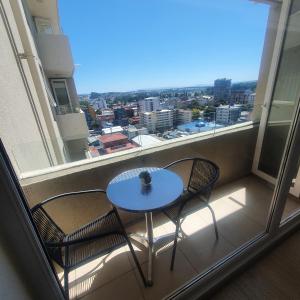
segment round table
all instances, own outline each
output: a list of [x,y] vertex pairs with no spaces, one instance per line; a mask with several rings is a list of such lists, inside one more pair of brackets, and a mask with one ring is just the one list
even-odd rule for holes
[[[119,209],[135,213],[145,213],[149,259],[148,262],[148,284],[152,285],[152,259],[154,250],[152,212],[161,210],[166,207],[171,205],[179,198],[183,191],[184,187],[181,177],[175,173],[165,169],[159,168],[150,167],[146,168],[139,168],[130,170],[122,173],[110,181],[107,190],[107,196],[110,202]],[[150,186],[143,186],[138,175],[143,171],[148,171],[151,175],[152,180]]]

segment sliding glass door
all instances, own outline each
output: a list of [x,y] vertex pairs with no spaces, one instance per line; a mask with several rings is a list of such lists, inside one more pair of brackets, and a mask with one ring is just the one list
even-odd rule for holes
[[[274,185],[278,174],[284,152],[287,139],[295,113],[295,108],[298,104],[300,93],[300,8],[295,0],[291,6],[285,33],[279,30],[277,40],[280,40],[280,34],[284,37],[282,45],[282,49],[278,65],[277,74],[274,81],[273,91],[270,98],[265,100],[264,108],[264,112],[267,122],[261,122],[260,127],[256,151],[256,158],[254,161],[254,172]],[[275,64],[278,59],[278,54],[275,49],[272,63]],[[300,193],[293,187],[290,192],[296,196]],[[296,173],[295,180],[295,187],[299,184],[299,177]],[[279,45],[277,51],[279,51]]]

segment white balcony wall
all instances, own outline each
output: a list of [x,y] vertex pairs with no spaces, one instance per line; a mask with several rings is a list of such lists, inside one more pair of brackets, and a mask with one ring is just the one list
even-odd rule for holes
[[37,34],[37,44],[39,49],[39,53],[42,64],[45,71],[48,76],[59,77],[72,77],[74,70],[74,65],[70,46],[69,42],[68,37],[62,34]]
[[81,111],[78,113],[70,113],[57,115],[57,122],[60,129],[61,134],[64,141],[76,140],[77,139],[87,138],[89,134],[84,113]]

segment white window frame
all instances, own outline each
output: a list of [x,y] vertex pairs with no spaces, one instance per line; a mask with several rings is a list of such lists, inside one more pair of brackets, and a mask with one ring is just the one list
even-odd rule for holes
[[[278,70],[286,31],[288,25],[290,8],[292,2],[291,0],[287,0],[283,2],[278,25],[278,29],[274,45],[274,49],[272,58],[271,63],[265,96],[264,103],[262,106],[262,111],[261,118],[257,140],[252,168],[252,172],[258,176],[271,183],[275,185],[277,179],[270,175],[260,170],[259,169],[259,164],[263,143],[266,127],[267,127],[268,117],[270,113],[272,105],[274,103],[274,99],[272,103],[273,91],[275,87]],[[295,181],[295,186],[290,188],[290,193],[299,198],[300,192],[300,168]]]
[[55,83],[53,82],[63,82],[65,86],[67,93],[70,107],[73,112],[73,107],[70,96],[66,79],[62,79],[58,78],[58,79],[53,78],[51,79],[50,80],[50,81],[54,97],[55,100],[58,107],[61,106],[65,106],[59,103],[55,88]]
[[[51,21],[49,19],[38,17],[34,17],[36,28],[38,34],[54,34],[53,29],[53,27]],[[43,29],[41,28],[46,28],[48,26],[49,30],[50,28],[49,32],[41,30]]]

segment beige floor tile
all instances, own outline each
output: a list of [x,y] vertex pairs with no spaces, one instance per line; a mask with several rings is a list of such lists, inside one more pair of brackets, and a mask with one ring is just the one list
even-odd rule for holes
[[218,211],[218,218],[223,218],[227,215],[233,214],[236,212],[241,212],[250,219],[264,226],[266,223],[271,200],[272,199],[273,189],[264,181],[252,175],[250,175],[237,181],[216,189],[213,193],[211,199],[211,207],[222,207],[223,209]]
[[[158,256],[154,259],[153,272],[153,286],[145,288],[142,283],[137,270],[135,268],[135,272],[144,297],[146,300],[161,299],[168,294],[191,279],[197,274],[191,265],[184,256],[178,248],[176,255],[176,265],[174,271],[170,271],[171,249],[169,249]],[[142,267],[145,273],[147,270],[147,264],[143,264]]]
[[[199,274],[227,255],[236,248],[226,240],[225,240],[221,234],[219,234],[219,238],[216,239],[214,228],[211,224],[208,226],[204,226],[199,230],[188,236],[178,241],[178,246],[181,250],[187,259],[197,271]],[[175,264],[176,266],[176,259]]]
[[[76,277],[76,270],[72,270],[68,275],[69,289],[69,295],[70,299],[75,299],[76,297],[76,283],[75,285]],[[54,261],[52,262],[56,271],[60,283],[64,288],[64,270]]]
[[73,288],[77,296],[81,296],[91,292],[91,291],[96,289],[128,272],[128,271],[132,270],[132,266],[129,261],[127,252],[128,252],[127,246],[125,246],[119,249],[118,249],[107,255],[97,258],[92,261],[81,266],[76,269],[76,279],[73,284]]
[[143,298],[140,288],[136,280],[135,276],[134,271],[131,271],[114,280],[103,286],[91,292],[87,295],[79,299],[86,300],[115,300],[119,299],[126,300],[142,300]]
[[231,243],[237,247],[241,246],[243,244],[253,238],[257,235],[261,233],[265,230],[265,227],[257,223],[246,217],[242,213],[238,214],[231,215],[219,221],[218,220],[218,225],[219,231],[224,238]]
[[[153,276],[154,286],[150,288],[144,288],[128,247],[124,246],[106,257],[99,258],[75,270],[70,276],[69,284],[71,297],[87,295],[83,299],[143,299],[160,299],[200,273],[241,245],[263,231],[272,197],[272,187],[259,178],[252,175],[217,188],[213,191],[210,203],[215,213],[219,234],[219,240],[215,238],[212,215],[209,209],[202,205],[194,209],[185,219],[182,225],[184,236],[179,240],[175,263],[175,268],[173,272],[169,271],[171,256],[171,251],[175,230],[174,224],[162,213],[153,215],[154,231],[154,238],[172,234],[171,238],[163,249],[154,259],[154,271]],[[135,252],[146,274],[147,274],[148,248],[133,241]],[[129,226],[126,231],[136,233],[146,236],[145,221],[143,220],[136,224]],[[287,202],[284,214],[286,216],[300,207],[300,203],[291,198]],[[63,284],[63,271],[60,267],[56,269]]]
[[[162,252],[167,250],[174,238],[175,229],[175,225],[164,215],[162,213],[153,215],[153,222],[154,230],[153,228],[154,239],[156,240],[167,235],[172,235],[167,239],[163,239],[161,243],[157,246],[158,254]],[[148,249],[147,245],[144,246],[133,240],[135,239],[131,239],[134,249],[140,264],[142,264],[148,261]],[[128,233],[135,233],[146,237],[146,229],[144,220],[130,226],[126,229]],[[135,266],[132,256],[130,252],[128,252],[128,257],[134,268]]]

